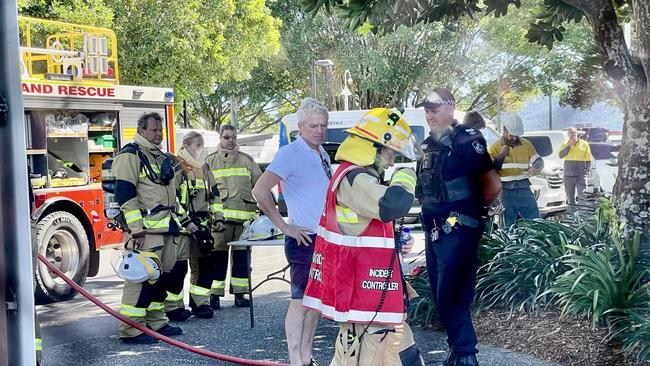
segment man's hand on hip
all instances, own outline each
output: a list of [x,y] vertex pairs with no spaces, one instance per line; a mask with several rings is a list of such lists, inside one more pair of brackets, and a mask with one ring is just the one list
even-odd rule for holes
[[298,245],[303,245],[308,246],[312,243],[311,238],[308,236],[313,233],[311,229],[304,227],[296,225],[291,224],[287,224],[282,230],[284,234],[295,239],[298,243]]

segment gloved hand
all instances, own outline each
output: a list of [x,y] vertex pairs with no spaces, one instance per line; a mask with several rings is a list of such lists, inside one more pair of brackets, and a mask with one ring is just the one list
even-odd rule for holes
[[218,221],[214,221],[213,224],[212,229],[217,232],[221,232],[225,230],[225,224],[223,221],[217,220]]
[[133,243],[134,249],[141,249],[144,243],[146,235],[145,231],[135,233],[131,234],[132,241]]
[[199,225],[196,230],[192,235],[198,243],[200,252],[204,255],[209,254],[214,248],[214,240],[211,233],[210,229],[206,226],[202,225]]

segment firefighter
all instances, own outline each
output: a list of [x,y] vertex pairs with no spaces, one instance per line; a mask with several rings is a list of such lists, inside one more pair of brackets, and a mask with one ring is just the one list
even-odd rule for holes
[[183,136],[182,146],[178,154],[178,159],[182,162],[183,172],[180,187],[178,193],[180,222],[183,227],[177,248],[177,263],[172,271],[173,277],[173,283],[167,297],[165,305],[167,314],[170,320],[187,320],[189,311],[185,310],[183,296],[183,287],[185,276],[187,272],[187,262],[188,256],[191,271],[190,282],[190,300],[191,314],[199,318],[213,318],[213,311],[209,305],[210,288],[212,279],[212,263],[209,254],[213,247],[213,240],[211,234],[212,222],[218,229],[223,227],[223,219],[218,209],[220,202],[219,194],[213,177],[205,161],[203,136],[197,132],[191,131]]
[[502,201],[505,208],[504,219],[506,226],[510,226],[516,221],[518,216],[527,219],[539,218],[540,214],[535,196],[530,188],[531,184],[529,177],[542,171],[544,164],[543,160],[538,154],[533,144],[522,136],[524,132],[523,122],[518,115],[507,115],[502,118],[503,130],[503,135],[501,139],[496,141],[489,146],[488,151],[502,182]]
[[[124,146],[113,161],[112,172],[116,178],[115,197],[120,206],[122,221],[128,230],[127,245],[144,252],[151,252],[159,258],[162,265],[163,273],[157,281],[152,284],[147,281],[140,283],[125,281],[123,291],[120,312],[132,320],[167,336],[174,336],[182,334],[182,328],[169,325],[164,309],[164,303],[171,270],[176,263],[176,246],[173,240],[180,230],[174,216],[178,181],[175,170],[176,160],[168,154],[164,154],[161,149],[163,123],[162,118],[158,113],[146,113],[137,120],[137,133],[133,142]],[[157,342],[157,340],[124,323],[120,323],[119,336],[124,343],[149,344]]]
[[308,282],[302,305],[320,312],[326,317],[338,321],[340,329],[335,344],[336,352],[331,365],[424,365],[414,341],[412,332],[405,322],[405,311],[408,300],[402,275],[399,254],[410,250],[412,240],[401,249],[395,239],[393,220],[405,216],[413,203],[416,180],[415,172],[409,168],[397,170],[386,185],[382,182],[385,169],[393,165],[397,154],[415,161],[418,155],[419,147],[409,127],[399,111],[383,108],[375,108],[366,113],[354,127],[346,131],[349,135],[337,150],[336,158],[341,164],[330,182],[323,215],[320,221]]
[[[225,281],[228,267],[229,253],[228,242],[238,240],[243,230],[243,223],[253,218],[256,213],[257,205],[252,193],[252,189],[262,173],[252,157],[240,151],[237,142],[237,131],[233,125],[223,125],[220,130],[220,143],[216,151],[208,156],[206,160],[217,183],[222,205],[221,212],[225,221],[225,227],[214,234],[215,250],[212,254],[214,269],[210,301],[211,307],[215,310],[220,309],[220,297],[225,296]],[[230,293],[235,295],[235,306],[242,307],[250,307],[250,301],[243,295],[249,292],[248,283],[248,248],[234,246],[232,250],[232,260],[230,284]]]
[[425,238],[427,267],[432,294],[440,320],[447,333],[449,350],[444,366],[478,366],[475,354],[477,341],[471,318],[470,306],[473,299],[476,275],[478,246],[484,227],[483,215],[497,212],[500,205],[497,200],[489,213],[485,205],[491,205],[497,198],[501,188],[500,182],[487,151],[485,140],[480,133],[459,123],[454,119],[455,99],[452,93],[445,89],[436,89],[417,107],[424,107],[426,119],[431,131],[430,136],[423,141],[424,156],[417,166],[417,178],[416,197],[422,205],[422,222]]

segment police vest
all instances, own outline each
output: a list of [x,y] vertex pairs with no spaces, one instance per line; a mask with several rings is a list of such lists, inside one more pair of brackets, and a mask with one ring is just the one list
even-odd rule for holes
[[439,142],[435,142],[431,137],[424,141],[429,142],[421,162],[418,164],[417,171],[416,197],[423,204],[448,204],[464,200],[473,196],[476,192],[476,185],[471,177],[463,170],[456,172],[455,176],[449,176],[446,171],[448,167],[448,163],[454,159],[459,159],[456,150],[459,128],[465,128],[461,125],[456,125],[453,129],[451,133],[441,137]]
[[399,261],[395,244],[392,222],[385,223],[374,218],[365,230],[358,236],[344,235],[337,226],[336,197],[338,186],[347,173],[360,167],[344,161],[339,167],[330,182],[327,192],[324,213],[320,220],[308,282],[303,299],[303,305],[320,312],[327,318],[340,322],[384,324],[402,324],[405,309],[404,304],[404,291]]

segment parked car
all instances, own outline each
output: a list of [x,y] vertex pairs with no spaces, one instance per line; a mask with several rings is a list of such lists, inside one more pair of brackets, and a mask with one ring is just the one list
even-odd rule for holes
[[[538,201],[541,216],[544,217],[566,209],[566,194],[564,189],[563,176],[563,171],[564,161],[559,156],[560,147],[568,138],[564,131],[534,131],[527,132],[522,136],[533,144],[538,153],[544,160],[545,166],[541,175],[531,177],[531,181]],[[595,159],[591,163],[591,173],[588,178],[587,183],[587,190],[597,191],[601,191],[600,178]]]

